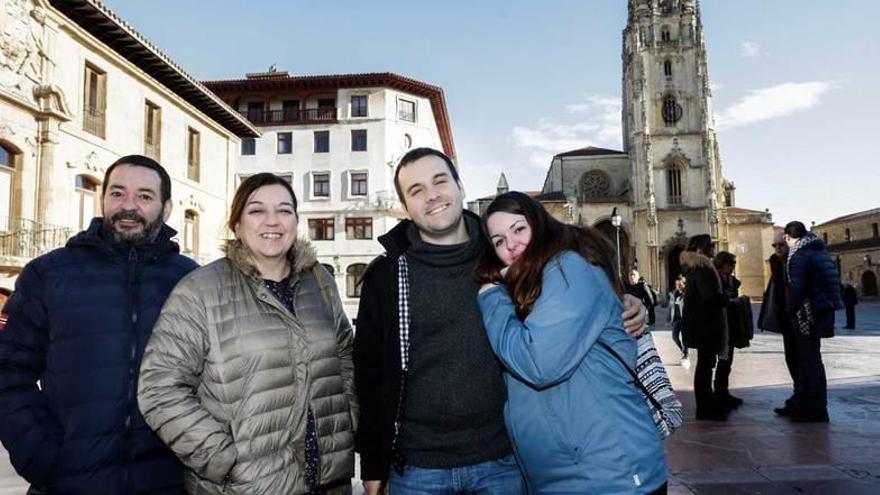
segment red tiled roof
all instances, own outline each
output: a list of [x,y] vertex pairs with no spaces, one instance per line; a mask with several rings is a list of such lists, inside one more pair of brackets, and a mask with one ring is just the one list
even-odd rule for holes
[[449,116],[442,88],[390,72],[322,75],[305,75],[289,76],[286,72],[252,74],[250,78],[227,80],[203,81],[205,86],[223,98],[258,91],[281,91],[309,89],[330,89],[376,87],[387,87],[427,98],[431,104],[444,152],[452,158],[456,155]]

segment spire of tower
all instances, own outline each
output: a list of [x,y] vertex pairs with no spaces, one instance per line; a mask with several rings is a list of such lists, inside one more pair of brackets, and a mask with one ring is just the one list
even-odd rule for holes
[[505,193],[509,191],[509,186],[505,175],[502,171],[497,186],[497,194],[500,195]]

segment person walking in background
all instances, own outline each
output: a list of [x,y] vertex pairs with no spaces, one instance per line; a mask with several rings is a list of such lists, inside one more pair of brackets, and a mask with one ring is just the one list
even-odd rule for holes
[[620,315],[622,288],[615,268],[613,248],[597,230],[565,225],[551,217],[540,203],[521,192],[508,192],[497,197],[483,213],[483,226],[491,247],[483,252],[475,272],[483,285],[478,299],[490,345],[504,366],[507,391],[505,422],[532,493],[666,493],[667,471],[662,443],[644,398],[624,366],[635,369],[637,343],[625,333]]
[[696,369],[694,375],[694,387],[697,419],[720,421],[726,420],[728,408],[718,402],[712,389],[713,374],[718,358],[726,358],[728,347],[727,323],[724,308],[727,303],[727,298],[723,292],[719,275],[713,264],[714,248],[711,238],[707,233],[691,237],[687,247],[680,255],[680,262],[686,276],[686,286],[682,324],[682,331],[685,343],[691,348],[696,348],[698,352]]
[[668,294],[669,306],[669,312],[668,323],[670,324],[672,336],[674,342],[681,352],[681,364],[686,368],[690,368],[690,362],[688,359],[688,348],[682,340],[681,335],[682,319],[684,303],[684,295],[686,288],[686,278],[682,275],[678,275],[675,280],[675,289]]
[[198,265],[179,253],[174,230],[165,224],[172,210],[171,179],[162,165],[145,156],[131,155],[120,158],[106,169],[101,196],[103,216],[93,219],[88,229],[71,238],[66,246],[32,260],[24,268],[16,283],[16,289],[3,310],[8,321],[0,324],[0,438],[9,453],[13,467],[31,486],[31,493],[107,495],[124,494],[184,494],[183,466],[143,421],[136,399],[138,374],[144,349],[162,305],[177,282]]
[[786,224],[784,231],[784,238],[790,250],[787,263],[788,291],[786,310],[794,328],[795,344],[800,383],[802,391],[788,417],[794,422],[828,422],[827,401],[827,386],[825,370],[821,355],[821,338],[833,336],[834,312],[844,307],[841,298],[839,276],[834,263],[828,253],[823,241],[811,232],[807,231],[803,223],[796,221]]
[[656,319],[655,312],[655,308],[657,304],[656,296],[652,288],[646,282],[636,269],[632,269],[629,275],[629,281],[624,288],[626,293],[630,294],[642,301],[648,312],[648,326],[654,326]]
[[715,372],[714,391],[716,404],[729,411],[737,408],[742,405],[743,400],[730,394],[729,389],[729,379],[734,358],[735,341],[734,334],[741,325],[739,305],[743,303],[739,297],[739,288],[742,284],[733,274],[736,263],[736,258],[731,252],[721,251],[714,257],[713,262],[720,278],[722,291],[727,299],[726,306],[723,310],[726,318],[728,334],[728,344],[726,358],[720,358]]
[[191,273],[176,286],[161,313],[143,358],[138,399],[147,422],[187,467],[186,487],[193,494],[349,494],[354,471],[353,436],[358,413],[354,390],[352,355],[352,331],[331,275],[319,264],[308,241],[297,239],[297,200],[287,180],[269,173],[259,173],[244,179],[234,195],[227,225],[236,237],[226,245],[226,256]]
[[846,320],[845,329],[855,329],[856,322],[855,307],[858,303],[858,297],[856,289],[852,285],[848,283],[842,286],[842,297],[846,313]]

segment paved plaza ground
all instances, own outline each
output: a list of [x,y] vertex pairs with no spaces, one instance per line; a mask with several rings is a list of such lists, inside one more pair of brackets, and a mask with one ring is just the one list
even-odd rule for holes
[[[693,369],[682,366],[669,331],[660,324],[655,331],[655,340],[686,412],[686,427],[666,441],[667,460],[672,476],[670,483],[670,494],[785,494],[874,495],[880,493],[880,303],[864,303],[857,306],[857,330],[841,330],[842,311],[838,313],[837,337],[823,340],[823,354],[828,380],[830,424],[794,424],[773,414],[772,409],[779,406],[790,393],[790,379],[784,364],[781,336],[759,332],[749,348],[736,351],[731,380],[732,393],[744,399],[746,403],[724,423],[695,421],[692,387]],[[0,449],[0,495],[22,495],[26,490],[23,481],[15,475],[4,452]],[[658,321],[665,321],[665,309],[658,312]]]

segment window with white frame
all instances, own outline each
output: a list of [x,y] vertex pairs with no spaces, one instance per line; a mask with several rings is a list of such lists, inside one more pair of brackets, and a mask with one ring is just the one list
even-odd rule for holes
[[333,218],[314,218],[308,220],[309,232],[309,239],[315,241],[334,240],[335,234],[335,222]]
[[277,154],[292,154],[292,132],[277,132]]
[[367,172],[350,172],[350,196],[366,196],[368,193],[368,176]]
[[403,121],[414,122],[416,121],[416,102],[400,98],[397,102],[397,107],[398,119]]
[[256,154],[256,142],[254,138],[243,138],[241,142],[241,154],[244,156],[252,156]]
[[357,240],[372,239],[372,217],[351,217],[345,219],[346,225],[346,238],[350,240]]
[[367,129],[356,129],[351,131],[351,152],[360,152],[367,151]]
[[351,117],[368,117],[368,95],[351,95]]
[[92,219],[96,216],[98,191],[99,186],[97,181],[85,175],[77,175],[75,179],[75,190],[78,202],[78,226],[80,230],[85,230],[89,225]]
[[317,198],[330,198],[330,174],[327,172],[316,172],[312,174],[312,197]]

